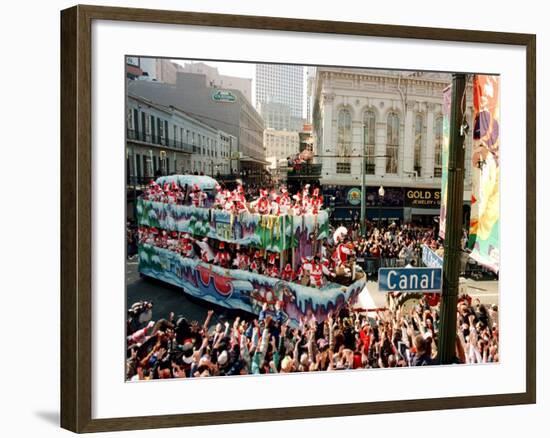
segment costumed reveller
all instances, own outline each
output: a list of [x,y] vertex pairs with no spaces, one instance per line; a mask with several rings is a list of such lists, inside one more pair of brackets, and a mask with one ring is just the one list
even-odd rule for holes
[[312,263],[310,258],[303,257],[301,260],[301,265],[299,269],[298,268],[297,277],[299,282],[303,285],[308,285],[310,281],[311,272],[312,268]]
[[332,258],[335,264],[335,269],[336,275],[351,275],[351,271],[348,266],[348,261],[349,257],[353,255],[354,251],[353,243],[349,242],[347,243],[340,243],[337,247],[333,254]]
[[214,208],[224,209],[225,208],[226,196],[225,192],[219,184],[216,184],[215,189],[216,189],[216,193],[214,201]]
[[263,189],[260,189],[260,194],[259,198],[255,200],[252,204],[256,210],[256,212],[262,215],[264,215],[269,214],[270,208],[270,203],[268,198],[268,194],[267,190]]
[[271,265],[276,265],[279,256],[278,254],[274,252],[270,252],[268,256],[268,264]]
[[285,186],[281,187],[281,195],[279,201],[279,210],[281,215],[284,215],[289,214],[291,206],[292,206],[292,201],[287,190]]
[[199,247],[201,250],[201,260],[204,262],[209,263],[213,261],[215,256],[212,249],[209,244],[208,242],[208,238],[204,237],[202,241],[196,241],[196,243]]
[[259,272],[259,268],[258,264],[256,260],[253,260],[251,264],[250,265],[250,270],[254,273],[258,274]]
[[207,194],[202,191],[198,185],[199,184],[194,184],[192,190],[192,191],[189,196],[190,196],[191,200],[193,206],[198,207],[204,207],[204,204],[207,197]]
[[322,197],[319,192],[319,188],[315,188],[313,192],[313,194],[310,200],[310,212],[313,214],[318,214],[321,209],[322,209],[323,201]]
[[298,192],[297,194],[293,195],[294,203],[292,207],[292,214],[295,216],[300,216],[302,213],[302,201],[300,193]]
[[322,266],[319,262],[319,259],[316,256],[312,264],[311,263],[310,284],[315,287],[320,288],[324,285],[323,272]]
[[305,184],[302,191],[302,196],[301,200],[302,206],[302,213],[309,213],[310,209],[310,204],[311,200],[309,194],[310,184]]
[[287,263],[281,275],[281,279],[285,281],[290,282],[294,281],[295,275],[294,271],[290,263]]
[[276,264],[273,264],[269,266],[267,270],[267,275],[274,278],[279,278],[280,276],[279,270]]
[[271,199],[270,202],[270,214],[273,215],[279,215],[280,213],[280,197],[275,190],[272,190],[270,194]]
[[215,256],[214,261],[214,263],[224,268],[228,268],[230,266],[231,258],[230,254],[229,253],[225,248],[225,242],[221,241],[218,246],[218,251]]
[[242,185],[243,184],[239,184],[236,189],[232,192],[231,197],[232,209],[234,214],[239,214],[243,212],[248,211],[244,189]]
[[180,243],[181,253],[183,257],[192,258],[196,257],[195,256],[195,252],[191,241],[190,236],[188,233],[184,233],[182,238],[180,239]]

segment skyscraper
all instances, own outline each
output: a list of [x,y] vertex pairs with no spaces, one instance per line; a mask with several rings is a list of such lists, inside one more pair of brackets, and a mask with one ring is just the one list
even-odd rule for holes
[[290,108],[290,113],[293,118],[303,118],[303,66],[268,64],[256,64],[256,108],[260,108],[262,103],[276,103],[283,104]]

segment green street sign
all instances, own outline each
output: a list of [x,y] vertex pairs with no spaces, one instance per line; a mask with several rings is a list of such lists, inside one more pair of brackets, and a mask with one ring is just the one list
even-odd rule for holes
[[231,91],[227,90],[215,90],[212,94],[212,99],[217,102],[227,102],[232,103],[236,101],[237,99],[236,97]]

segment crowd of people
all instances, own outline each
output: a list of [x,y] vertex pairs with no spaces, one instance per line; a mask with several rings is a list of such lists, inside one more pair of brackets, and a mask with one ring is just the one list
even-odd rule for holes
[[[370,311],[347,306],[337,314],[331,314],[323,321],[316,321],[314,317],[301,319],[297,328],[287,324],[278,305],[273,312],[265,306],[256,319],[250,320],[238,317],[231,321],[219,317],[216,322],[213,310],[208,312],[204,322],[188,321],[185,317],[172,314],[153,322],[153,304],[146,302],[135,303],[128,313],[126,377],[129,381],[174,378],[194,378],[216,376],[384,368],[433,365],[438,363],[439,308],[430,306],[427,300],[421,299],[408,312],[403,307],[392,310],[381,309]],[[487,307],[464,295],[459,301],[457,309],[457,330],[456,363],[486,363],[499,361],[498,306]]]

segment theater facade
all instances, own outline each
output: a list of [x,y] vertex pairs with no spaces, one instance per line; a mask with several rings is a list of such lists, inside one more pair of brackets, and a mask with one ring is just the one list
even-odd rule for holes
[[[316,67],[308,79],[308,94],[312,111],[315,163],[322,166],[319,181],[325,195],[325,201],[331,208],[333,219],[342,221],[359,220],[363,178],[366,192],[366,218],[371,221],[417,222],[432,225],[439,215],[442,166],[443,126],[443,92],[451,84],[451,75],[442,73],[397,71],[331,67]],[[464,197],[465,220],[469,213],[471,190],[471,166],[465,166]],[[472,127],[473,105],[469,96],[466,100],[466,120]],[[471,136],[466,136],[466,163],[471,159],[472,144]]]

